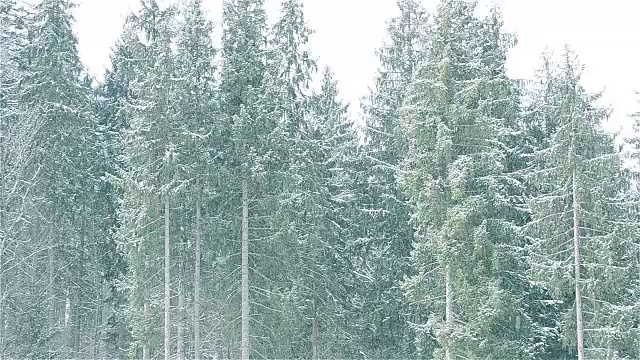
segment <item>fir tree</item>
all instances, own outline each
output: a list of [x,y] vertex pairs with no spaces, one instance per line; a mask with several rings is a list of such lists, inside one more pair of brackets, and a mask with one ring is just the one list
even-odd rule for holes
[[509,42],[500,32],[501,21],[497,12],[484,21],[474,16],[475,3],[466,1],[442,1],[436,15],[432,47],[426,66],[419,71],[412,86],[411,96],[406,99],[402,117],[405,130],[410,142],[401,183],[414,206],[412,221],[416,230],[416,241],[412,255],[415,274],[404,283],[409,301],[430,317],[422,326],[433,333],[440,348],[433,354],[437,358],[453,359],[458,356],[470,357],[527,358],[535,356],[528,345],[531,323],[522,300],[522,289],[515,289],[504,274],[520,270],[517,264],[519,256],[513,197],[519,186],[508,168],[508,135],[518,113],[517,97],[511,80],[506,77],[504,65]]
[[546,286],[555,298],[566,304],[560,326],[565,342],[577,350],[578,358],[637,358],[633,306],[637,301],[634,295],[638,283],[632,274],[637,273],[636,246],[634,239],[637,229],[621,196],[626,193],[629,183],[621,166],[620,154],[615,151],[612,138],[604,134],[601,125],[609,112],[595,105],[598,95],[589,94],[579,85],[581,68],[571,51],[567,49],[563,57],[564,61],[557,71],[552,70],[546,84],[552,88],[535,99],[540,106],[540,117],[554,123],[545,122],[551,136],[547,145],[534,152],[537,167],[531,172],[539,193],[528,201],[534,219],[527,227],[532,238],[529,254],[533,278]]
[[[123,139],[123,158],[124,164],[120,177],[124,192],[121,206],[120,235],[127,246],[132,292],[130,306],[132,333],[135,343],[130,349],[130,356],[148,358],[161,348],[167,360],[171,355],[171,258],[172,246],[171,237],[172,229],[171,206],[174,197],[184,184],[177,171],[178,143],[176,124],[176,107],[173,100],[174,80],[174,55],[170,47],[173,33],[173,8],[160,9],[154,0],[147,2],[143,0],[141,14],[131,17],[133,31],[141,34],[141,40],[137,40],[140,53],[134,54],[141,60],[135,65],[136,77],[130,82],[131,100],[125,106],[127,126]],[[158,294],[154,293],[152,285],[157,280],[158,269],[164,269],[164,297],[162,306],[164,321],[160,323],[154,299]],[[163,347],[154,341],[156,328],[163,328]],[[164,239],[164,247],[157,247],[159,237]],[[163,254],[163,267],[159,263],[159,254]]]
[[[192,0],[182,10],[183,19],[179,29],[177,57],[177,76],[179,80],[176,92],[179,97],[179,112],[182,119],[180,152],[183,154],[179,163],[181,171],[186,175],[184,179],[189,183],[190,190],[183,200],[186,210],[182,215],[182,228],[191,229],[187,236],[186,244],[193,244],[192,254],[180,254],[181,267],[192,268],[183,264],[186,258],[193,258],[193,335],[194,358],[200,359],[202,352],[201,330],[202,274],[203,236],[209,232],[204,232],[203,205],[207,202],[209,192],[221,190],[210,188],[213,179],[219,178],[219,174],[212,165],[212,159],[216,158],[221,150],[218,124],[216,120],[218,113],[215,89],[215,72],[214,63],[216,52],[211,42],[212,24],[206,19],[201,0]],[[180,271],[179,302],[184,302],[186,282],[184,271]],[[184,358],[184,334],[179,334],[178,355]],[[184,305],[179,308],[180,321],[185,321]],[[180,249],[183,253],[186,246],[182,245]],[[196,239],[190,240],[191,234]],[[208,214],[206,206],[204,214]]]
[[[258,286],[259,276],[255,269],[262,257],[250,258],[249,254],[251,241],[251,253],[263,255],[256,247],[260,235],[257,230],[249,234],[251,218],[251,229],[260,229],[260,225],[269,206],[263,201],[261,182],[265,177],[267,171],[265,166],[270,156],[265,139],[275,126],[264,110],[266,103],[263,90],[265,67],[266,27],[266,17],[262,0],[229,0],[224,2],[222,48],[222,60],[220,91],[221,109],[225,124],[222,136],[228,141],[225,145],[224,164],[231,177],[234,186],[227,195],[227,200],[237,209],[239,204],[241,223],[232,225],[241,233],[240,250],[240,316],[241,324],[240,355],[241,359],[248,359],[253,350],[258,354],[262,353],[264,344],[251,346],[250,341],[253,332],[250,327],[253,320],[265,324],[257,318],[257,314],[250,312],[251,304],[258,306],[261,304],[250,298],[250,289],[257,289],[254,294],[260,291],[268,293],[263,287]],[[253,285],[249,282],[252,268],[254,272]],[[237,249],[231,243],[229,249]]]
[[[99,129],[94,110],[90,87],[81,78],[83,71],[76,48],[77,40],[72,31],[73,18],[71,14],[73,3],[66,0],[44,0],[33,8],[31,15],[27,18],[28,42],[22,49],[22,64],[26,71],[21,81],[19,102],[39,117],[42,123],[34,139],[38,144],[38,150],[33,159],[37,163],[43,164],[37,180],[37,193],[43,198],[38,211],[44,216],[40,222],[46,243],[39,244],[47,250],[47,257],[41,264],[41,270],[47,274],[47,329],[48,339],[46,345],[48,356],[77,356],[81,346],[78,332],[84,317],[90,316],[84,309],[92,309],[97,296],[95,287],[86,287],[84,273],[95,274],[97,263],[89,261],[95,253],[97,242],[100,237],[92,223],[97,220],[90,206],[92,202],[89,196],[93,190],[100,170],[94,167],[98,159],[100,140],[96,136]],[[41,349],[41,345],[34,345],[34,349]]]
[[407,150],[407,140],[400,127],[400,108],[406,96],[406,91],[416,72],[426,60],[430,33],[426,11],[417,0],[402,0],[397,2],[401,14],[389,22],[388,29],[388,43],[378,51],[380,66],[372,92],[363,103],[367,123],[364,132],[366,143],[361,153],[364,172],[360,195],[361,208],[365,210],[358,219],[361,224],[362,232],[353,235],[366,242],[363,247],[364,263],[358,266],[367,276],[361,279],[362,285],[356,295],[361,303],[358,311],[362,317],[358,321],[358,336],[365,340],[360,344],[364,353],[374,357],[414,357],[414,331],[409,324],[416,321],[405,301],[399,285],[405,275],[411,272],[408,261],[413,234],[409,221],[409,209],[404,196],[397,186],[398,167]]

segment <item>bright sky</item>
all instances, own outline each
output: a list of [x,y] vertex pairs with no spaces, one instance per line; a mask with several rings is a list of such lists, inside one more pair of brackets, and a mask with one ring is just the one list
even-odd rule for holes
[[[586,66],[583,84],[591,91],[606,90],[602,102],[613,107],[612,130],[630,122],[626,115],[640,109],[634,92],[640,89],[640,68],[636,54],[640,49],[640,28],[637,24],[637,16],[640,12],[640,0],[480,0],[484,8],[490,3],[498,3],[504,12],[505,30],[518,34],[519,45],[510,52],[509,69],[513,77],[529,79],[540,62],[540,54],[546,48],[561,51],[565,43],[572,46]],[[382,44],[386,30],[386,21],[397,12],[395,0],[304,0],[305,14],[311,27],[316,31],[310,42],[315,55],[320,57],[320,66],[330,65],[340,83],[342,96],[356,106],[371,84],[377,67],[377,61],[373,51]],[[79,5],[75,13],[80,55],[84,63],[94,75],[101,76],[109,61],[110,49],[118,37],[126,14],[138,6],[139,0],[78,0]],[[218,24],[223,0],[204,0],[213,20]],[[272,17],[276,15],[281,0],[266,0],[268,13]],[[434,9],[437,0],[423,0],[429,9]]]

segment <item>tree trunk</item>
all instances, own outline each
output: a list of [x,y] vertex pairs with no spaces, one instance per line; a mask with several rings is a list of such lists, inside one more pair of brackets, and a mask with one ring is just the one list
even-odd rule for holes
[[[200,227],[201,221],[201,215],[200,200],[198,197],[196,204],[196,217],[195,262],[194,296],[194,332],[195,360],[200,360],[201,355],[200,354],[200,279],[201,241]],[[199,186],[198,187],[198,191],[200,191]]]
[[4,261],[4,252],[6,244],[7,231],[5,229],[6,215],[5,204],[6,198],[5,189],[5,185],[3,180],[4,176],[3,162],[0,158],[0,360],[4,360],[4,313],[3,309],[4,299],[3,283]]
[[71,319],[72,304],[71,297],[71,290],[67,287],[65,298],[64,318],[63,327],[63,337],[62,341],[64,348],[65,358],[72,358],[73,336],[71,328],[72,324]]
[[[4,252],[6,241],[7,234],[4,229],[5,223],[4,204],[0,203],[0,237],[1,235],[0,244],[0,360],[4,360],[4,307],[3,309],[4,301],[3,281],[4,263]],[[4,185],[0,182],[0,191]],[[2,176],[2,172],[0,172],[0,176]]]
[[102,298],[103,294],[103,283],[99,271],[99,257],[100,257],[97,243],[94,243],[94,253],[93,255],[96,260],[93,273],[94,277],[94,284],[96,291],[96,309],[94,319],[94,324],[92,340],[92,359],[96,360],[101,357],[101,352],[100,345],[101,347],[102,322],[104,307]]
[[245,178],[242,183],[242,232],[241,236],[242,240],[242,245],[241,284],[241,356],[242,360],[248,360],[250,351],[249,326],[249,261],[249,253],[248,244],[249,240],[248,231],[248,188],[247,181]]
[[144,340],[142,348],[142,360],[149,360],[148,328],[149,314],[149,306],[150,308],[149,299],[149,295],[147,291],[145,291],[145,297],[143,307],[143,317],[145,322],[144,327]]
[[170,360],[170,286],[170,249],[169,226],[170,225],[169,218],[169,196],[165,194],[164,209],[164,264],[164,356],[165,360]]
[[317,346],[318,338],[317,317],[317,316],[316,302],[314,298],[313,302],[314,314],[312,322],[312,332],[311,336],[312,352],[312,358],[313,360],[317,360],[318,358]]
[[573,211],[573,226],[574,248],[574,259],[575,293],[576,317],[577,350],[578,354],[578,360],[584,360],[583,335],[582,301],[580,287],[580,259],[579,255],[580,247],[578,208],[579,207],[577,195],[577,189],[575,169],[574,168],[572,181]]
[[101,338],[102,317],[103,309],[104,305],[102,300],[103,286],[100,280],[97,268],[96,267],[95,273],[96,299],[96,310],[94,318],[94,324],[92,346],[92,358],[96,360],[101,357]]
[[54,330],[55,322],[55,316],[56,314],[54,292],[54,253],[53,249],[54,243],[53,236],[49,236],[48,253],[48,293],[49,301],[48,324],[48,340],[49,355],[54,356],[54,338],[55,328]]
[[[3,264],[4,258],[5,240],[7,236],[3,229],[4,223],[4,209],[0,207],[0,234],[1,238],[0,243],[0,360],[4,360],[4,315],[3,306],[4,302],[3,281],[3,274],[4,268]],[[0,186],[4,186],[1,183]],[[4,206],[1,203],[0,206]]]
[[[453,328],[454,322],[453,299],[453,286],[450,277],[450,271],[447,266],[445,273],[445,299],[446,303],[445,316],[445,320],[447,327],[447,334],[449,335]],[[451,349],[450,340],[447,340],[445,348],[445,356],[446,360],[453,360]]]
[[177,325],[178,323],[177,334],[177,351],[176,356],[178,360],[184,360],[185,356],[184,355],[184,301],[185,303],[183,284],[183,255],[182,248],[179,250],[181,250],[178,262],[179,266],[178,285],[178,312],[177,314],[178,318]]

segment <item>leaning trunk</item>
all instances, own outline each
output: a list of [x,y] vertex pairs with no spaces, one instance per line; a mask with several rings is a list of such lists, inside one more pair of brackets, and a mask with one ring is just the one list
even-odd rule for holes
[[580,246],[578,208],[579,207],[577,193],[576,175],[574,170],[572,179],[573,213],[574,260],[575,303],[576,309],[576,326],[577,344],[578,360],[584,360],[583,335],[583,328],[582,305],[580,286],[580,259],[579,255]]
[[242,360],[248,360],[250,351],[249,328],[249,257],[249,253],[248,244],[249,240],[248,233],[248,188],[247,181],[245,178],[242,183],[242,215],[241,254],[242,258],[241,265],[241,356]]

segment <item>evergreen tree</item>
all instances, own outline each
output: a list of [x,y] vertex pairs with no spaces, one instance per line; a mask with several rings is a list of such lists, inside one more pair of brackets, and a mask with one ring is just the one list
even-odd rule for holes
[[[120,179],[121,172],[125,170],[127,165],[124,159],[124,138],[129,125],[127,106],[133,102],[135,98],[132,85],[135,83],[137,66],[140,59],[136,58],[141,52],[142,45],[134,35],[131,20],[125,25],[125,30],[118,42],[111,57],[111,69],[106,71],[103,83],[97,89],[99,113],[101,117],[105,144],[105,151],[109,160],[104,164],[107,168],[105,177],[109,184],[109,194],[114,200],[114,209],[110,216],[115,216],[114,223],[114,232],[118,235],[116,240],[122,240],[123,213],[120,206],[124,203],[125,192]],[[124,357],[123,350],[127,351],[130,339],[129,326],[127,314],[127,291],[117,284],[123,284],[127,279],[129,262],[126,256],[126,247],[122,241],[115,241],[110,251],[105,251],[105,253],[114,255],[105,259],[105,279],[108,284],[110,307],[102,310],[106,325],[104,331],[103,340],[106,353]]]
[[635,239],[637,228],[621,195],[628,193],[628,178],[622,169],[620,155],[615,150],[612,137],[604,134],[601,126],[608,113],[594,104],[598,96],[586,92],[579,84],[581,68],[571,51],[566,49],[562,65],[556,70],[552,68],[546,85],[552,88],[535,99],[540,106],[540,116],[551,135],[548,144],[534,153],[537,166],[531,174],[539,193],[528,201],[534,219],[527,228],[532,239],[529,253],[533,278],[546,286],[557,300],[565,304],[560,328],[566,344],[576,349],[579,358],[633,358],[638,356],[634,323],[633,306],[638,303],[635,296],[637,285],[637,263]]
[[[268,165],[271,154],[268,145],[268,136],[275,127],[265,110],[267,104],[264,94],[266,35],[266,17],[263,0],[229,0],[224,2],[223,18],[222,59],[220,90],[221,111],[224,121],[222,137],[227,140],[222,160],[233,185],[224,196],[233,209],[240,207],[240,225],[234,220],[238,218],[233,215],[231,226],[241,234],[240,249],[240,291],[233,292],[240,295],[239,302],[230,301],[230,305],[240,304],[240,316],[234,314],[231,319],[241,319],[240,355],[241,359],[248,359],[251,353],[268,357],[269,353],[263,353],[269,348],[269,343],[259,342],[269,336],[256,336],[259,332],[270,333],[269,328],[257,309],[262,305],[258,300],[257,293],[269,297],[269,277],[257,269],[265,257],[264,251],[269,247],[263,240],[269,236],[262,229],[268,229],[265,215],[269,213],[270,207],[265,200],[263,183],[268,173]],[[229,255],[238,254],[236,242],[226,243],[225,248],[233,251]],[[232,349],[228,349],[229,354],[237,354]],[[232,263],[234,271],[238,263]],[[250,329],[252,323],[258,325]],[[249,344],[254,338],[254,345]]]
[[453,359],[458,356],[477,358],[530,358],[535,356],[530,345],[532,323],[523,300],[523,289],[517,288],[507,274],[522,270],[518,264],[518,237],[514,222],[518,216],[513,198],[519,187],[509,168],[508,135],[518,113],[517,94],[514,90],[512,81],[506,77],[504,65],[509,42],[500,32],[500,15],[495,12],[484,21],[474,16],[475,2],[461,1],[442,1],[438,9],[428,63],[418,72],[403,110],[402,121],[410,142],[401,183],[414,206],[412,222],[417,232],[412,259],[415,273],[404,283],[409,301],[430,318],[421,326],[436,337],[439,347],[434,353],[435,358]]
[[[125,108],[128,125],[123,138],[124,164],[120,177],[123,189],[120,222],[120,235],[126,245],[129,262],[129,275],[131,282],[130,311],[133,341],[130,351],[132,357],[150,358],[158,351],[163,351],[166,360],[172,356],[171,331],[171,308],[172,248],[176,247],[171,240],[173,225],[171,214],[173,200],[184,184],[177,170],[178,147],[180,139],[176,123],[176,106],[174,100],[175,79],[174,55],[170,47],[173,39],[173,7],[161,9],[154,0],[141,2],[142,8],[139,16],[131,16],[132,30],[142,35],[137,48],[142,51],[134,55],[141,59],[135,66],[136,76],[129,84],[132,95]],[[159,269],[163,269],[164,301],[155,301],[160,294],[154,291],[159,278]],[[161,336],[153,330],[163,328],[163,347],[157,341]],[[158,247],[160,237],[164,240],[164,246]],[[160,321],[160,309],[164,315],[164,322]]]
[[271,322],[274,336],[271,340],[278,356],[286,358],[315,357],[318,352],[316,308],[321,285],[315,280],[321,273],[317,270],[318,258],[314,257],[322,248],[320,231],[318,223],[326,209],[326,203],[319,199],[325,190],[316,170],[315,152],[318,144],[313,141],[310,126],[311,111],[309,102],[312,94],[309,86],[316,69],[316,64],[309,52],[308,40],[312,32],[308,27],[304,16],[302,2],[298,0],[284,0],[281,5],[281,14],[271,30],[265,84],[270,116],[276,125],[271,137],[271,150],[276,157],[270,164],[272,171],[269,177],[269,195],[273,200],[276,210],[269,227],[272,229],[271,244],[279,253],[287,255],[265,265],[280,271],[269,271],[273,290],[276,296],[272,305],[280,310],[280,315],[274,314],[265,320]]
[[[47,304],[47,309],[38,309],[46,314],[46,343],[32,343],[33,356],[81,356],[86,340],[81,335],[86,319],[94,319],[101,286],[99,276],[99,263],[93,260],[99,246],[105,240],[99,211],[93,208],[91,195],[99,182],[100,170],[95,164],[101,162],[101,155],[98,123],[94,113],[94,106],[88,81],[82,79],[83,71],[76,48],[78,42],[71,29],[73,21],[71,13],[73,3],[66,0],[44,0],[35,6],[29,16],[25,18],[28,31],[28,41],[21,50],[21,66],[26,70],[20,82],[19,103],[42,121],[33,140],[39,146],[33,158],[34,164],[41,164],[36,183],[36,194],[42,200],[36,209],[43,217],[38,221],[39,227],[30,229],[44,234],[37,246],[47,251],[46,259],[40,256],[36,271],[47,274],[44,286],[36,285],[46,290],[42,304]],[[43,325],[36,325],[34,329],[41,329]]]
[[30,331],[20,324],[34,319],[34,315],[28,311],[16,311],[25,307],[31,300],[20,288],[31,288],[28,279],[21,276],[27,270],[26,266],[20,266],[21,262],[29,256],[34,248],[28,241],[28,223],[37,217],[34,204],[37,198],[33,196],[33,179],[38,173],[32,159],[37,148],[33,141],[38,129],[41,124],[38,117],[30,115],[19,103],[19,82],[24,74],[24,69],[20,67],[20,52],[26,41],[21,20],[23,15],[21,9],[12,1],[0,1],[0,81],[0,340],[0,358],[12,358],[28,352],[28,345],[37,333],[37,329]]
[[350,237],[357,232],[358,200],[355,190],[355,181],[351,169],[358,160],[357,153],[359,138],[355,128],[348,117],[348,107],[339,100],[338,84],[329,68],[325,67],[319,93],[314,93],[310,100],[311,113],[308,122],[308,135],[313,147],[308,156],[316,161],[306,166],[312,169],[318,188],[313,194],[318,214],[314,226],[317,245],[315,250],[309,250],[310,263],[314,264],[314,295],[312,321],[312,358],[325,358],[329,356],[347,358],[361,355],[356,350],[361,346],[354,338],[350,324],[353,318],[351,302],[354,290],[359,282],[353,275],[352,252],[349,247]]
[[401,14],[390,21],[388,28],[388,42],[378,53],[380,68],[376,77],[374,88],[363,103],[366,125],[364,132],[366,144],[361,153],[363,172],[359,193],[361,208],[365,210],[358,219],[362,231],[353,234],[364,244],[359,245],[365,262],[356,266],[366,275],[360,279],[361,285],[356,294],[359,303],[357,311],[360,315],[356,329],[360,351],[374,358],[410,357],[415,355],[414,331],[409,324],[416,321],[405,301],[399,285],[405,275],[411,272],[408,261],[413,234],[409,221],[409,210],[405,197],[397,186],[398,167],[407,150],[407,141],[399,125],[400,108],[406,96],[406,91],[416,72],[426,60],[430,34],[427,13],[418,0],[399,0],[397,4]]
[[[223,150],[219,146],[220,142],[217,103],[215,91],[215,74],[214,61],[216,53],[211,41],[212,24],[206,19],[201,0],[192,0],[181,10],[182,18],[178,34],[177,65],[177,77],[179,81],[177,88],[179,112],[182,126],[180,130],[183,141],[180,145],[181,158],[179,162],[179,167],[189,185],[190,190],[182,199],[184,210],[181,215],[181,228],[189,231],[184,230],[180,254],[179,289],[179,332],[185,325],[181,323],[187,318],[193,318],[193,357],[200,360],[203,348],[201,337],[202,299],[215,298],[213,293],[206,293],[206,297],[201,296],[203,287],[202,274],[203,241],[209,233],[204,231],[205,218],[210,218],[208,208],[203,205],[207,203],[209,193],[220,190],[210,186],[214,179],[219,179],[219,174],[211,162]],[[193,312],[192,317],[184,313],[184,299],[188,283],[185,271],[193,268]],[[184,341],[185,334],[178,334],[178,356],[184,358],[185,346],[180,343]],[[207,306],[205,310],[219,312],[216,306]],[[185,259],[194,259],[192,267],[190,262]],[[221,326],[218,322],[209,326]],[[184,252],[193,246],[188,253]]]

